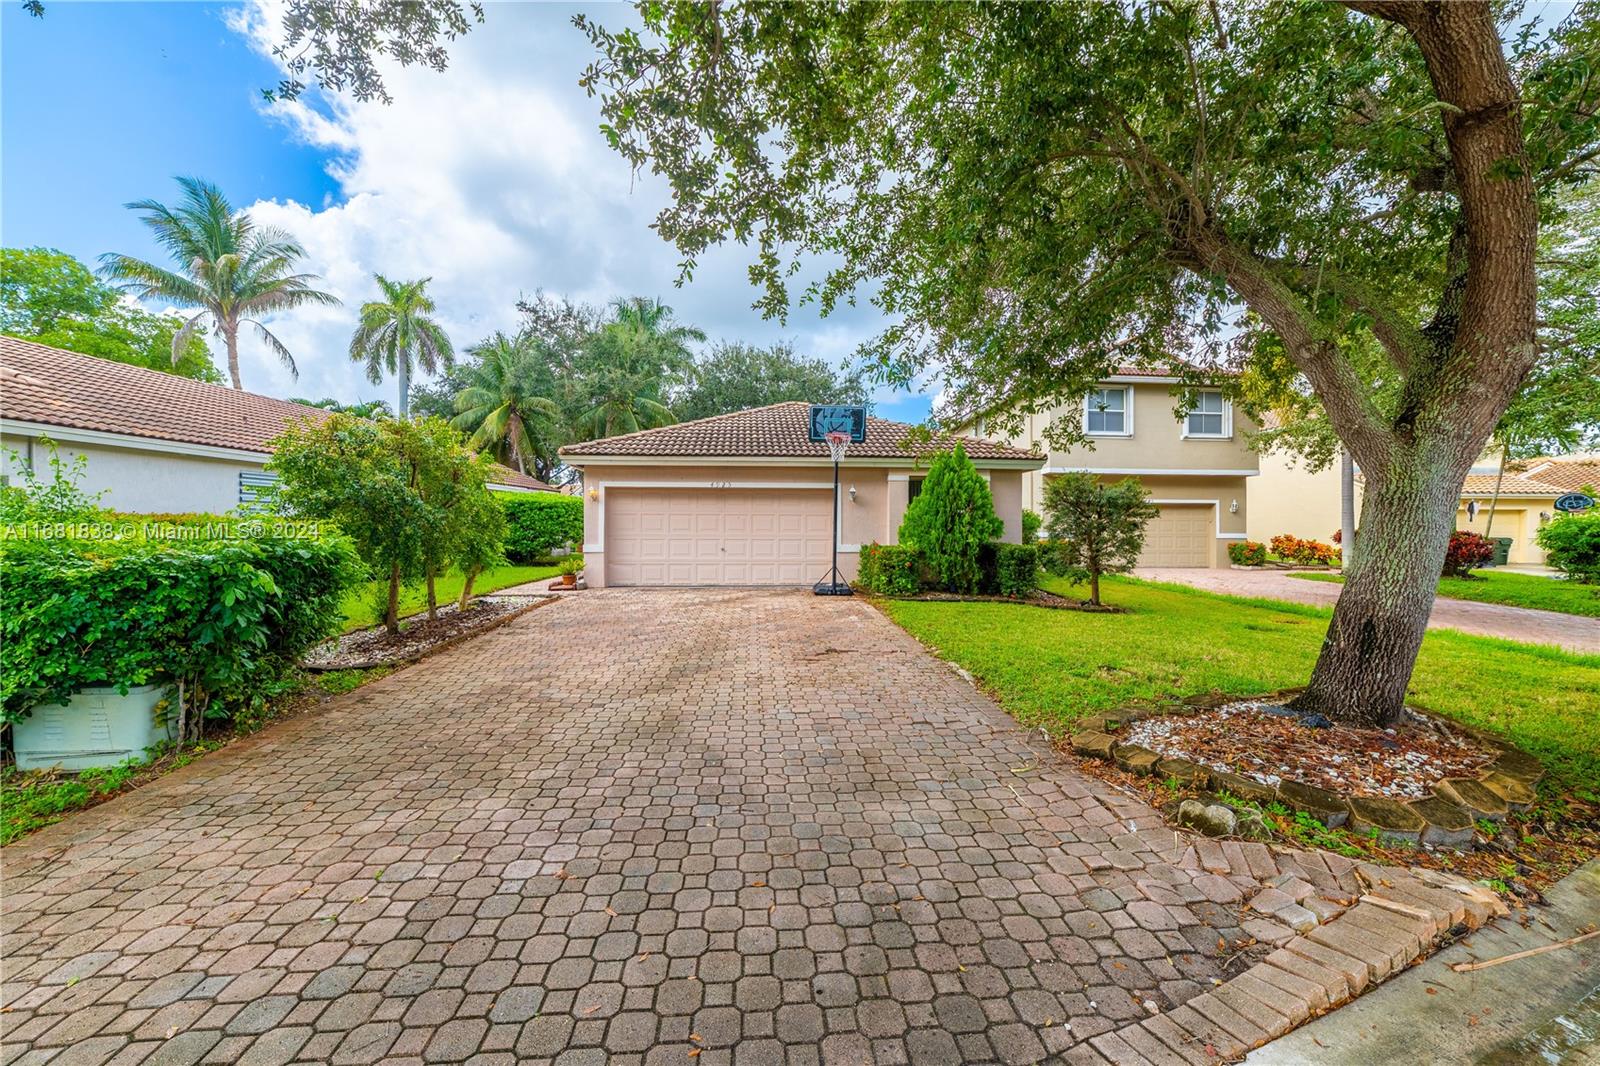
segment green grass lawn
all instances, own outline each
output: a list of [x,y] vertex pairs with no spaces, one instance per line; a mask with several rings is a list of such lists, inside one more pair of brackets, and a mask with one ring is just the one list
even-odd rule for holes
[[[1022,724],[1066,733],[1078,718],[1141,699],[1168,699],[1215,690],[1243,695],[1264,693],[1306,682],[1332,611],[1311,606],[1222,596],[1182,587],[1122,579],[1107,579],[1102,598],[1129,613],[1101,614],[992,602],[881,601],[886,613],[915,637],[976,676]],[[1428,631],[1412,681],[1412,705],[1501,734],[1547,763],[1553,785],[1594,798],[1600,787],[1600,658],[1448,631]],[[1049,590],[1082,599],[1086,591],[1056,579],[1045,581]]]
[[[480,574],[474,583],[474,594],[485,593],[536,580],[554,578],[558,572],[556,566],[521,566],[509,565],[492,569]],[[374,616],[373,602],[387,587],[385,582],[369,582],[354,589],[346,595],[342,607],[345,620],[344,631],[348,632],[370,626],[380,619]],[[422,583],[401,586],[399,612],[402,617],[426,610],[426,588]],[[460,595],[464,578],[458,573],[453,573],[436,580],[436,595],[440,605],[452,602]]]
[[[1480,570],[1472,578],[1440,578],[1437,595],[1448,598],[1537,609],[1590,617],[1600,617],[1600,587],[1531,574],[1497,570]],[[1307,580],[1342,583],[1344,577],[1336,573],[1294,573],[1289,576]]]

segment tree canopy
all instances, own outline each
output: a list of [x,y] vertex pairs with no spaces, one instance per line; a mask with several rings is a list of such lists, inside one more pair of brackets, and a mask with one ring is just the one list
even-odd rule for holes
[[789,341],[763,347],[737,342],[718,342],[688,370],[685,381],[673,391],[669,407],[681,422],[787,401],[802,401],[827,404],[867,404],[867,391],[860,372],[842,373],[824,360],[800,355]]
[[175,316],[151,313],[124,299],[118,290],[100,280],[80,261],[53,248],[0,249],[0,332],[54,347],[210,382],[223,381],[202,338],[188,337],[175,364],[173,357],[173,340],[185,323]]

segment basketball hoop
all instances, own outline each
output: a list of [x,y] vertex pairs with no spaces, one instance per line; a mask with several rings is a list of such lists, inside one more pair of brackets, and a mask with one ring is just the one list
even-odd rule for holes
[[825,433],[824,438],[832,460],[836,464],[840,462],[844,456],[847,446],[850,441],[850,434],[846,432],[836,431]]

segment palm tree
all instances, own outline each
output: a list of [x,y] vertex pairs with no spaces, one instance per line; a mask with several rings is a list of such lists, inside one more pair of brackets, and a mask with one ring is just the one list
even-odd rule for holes
[[174,364],[202,321],[209,317],[213,330],[223,338],[233,388],[242,389],[236,340],[240,324],[250,324],[296,378],[298,372],[289,350],[266,327],[258,317],[308,304],[338,305],[338,298],[312,287],[318,276],[293,272],[304,251],[284,230],[256,226],[247,213],[235,211],[216,185],[194,178],[177,178],[184,195],[175,209],[149,199],[126,204],[127,209],[143,212],[142,220],[179,266],[172,271],[131,256],[111,252],[101,257],[102,274],[120,283],[140,299],[160,299],[198,310],[173,337]]
[[398,417],[403,421],[408,417],[410,380],[413,361],[426,373],[435,374],[440,368],[453,366],[454,354],[448,335],[429,315],[435,310],[435,303],[424,291],[431,278],[407,282],[393,282],[378,273],[373,275],[384,295],[384,300],[367,302],[361,307],[360,324],[350,343],[349,353],[352,361],[365,361],[368,378],[374,384],[380,384],[384,370],[397,374],[399,387]]
[[526,474],[537,453],[531,428],[542,420],[561,421],[562,410],[550,399],[534,391],[535,376],[532,362],[540,356],[535,342],[524,334],[512,338],[499,331],[468,351],[478,360],[468,371],[466,387],[456,395],[457,414],[451,424],[469,433],[468,446],[507,458],[518,471]]
[[592,339],[587,354],[587,387],[592,406],[578,418],[585,428],[598,436],[610,436],[674,423],[675,415],[660,399],[665,379],[692,366],[694,356],[688,342],[706,340],[706,333],[694,327],[673,322],[673,309],[658,300],[634,297],[613,303],[614,318]]
[[318,400],[311,400],[307,398],[292,398],[288,401],[337,413],[347,413],[363,419],[374,420],[392,417],[392,410],[385,400],[378,399],[345,403],[334,398],[325,398]]

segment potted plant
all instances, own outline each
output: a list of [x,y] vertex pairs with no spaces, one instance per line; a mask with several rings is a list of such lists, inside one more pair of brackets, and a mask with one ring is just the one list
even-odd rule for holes
[[562,584],[569,587],[575,586],[577,575],[584,569],[584,557],[580,554],[572,554],[562,558],[558,564],[558,571],[561,576]]

